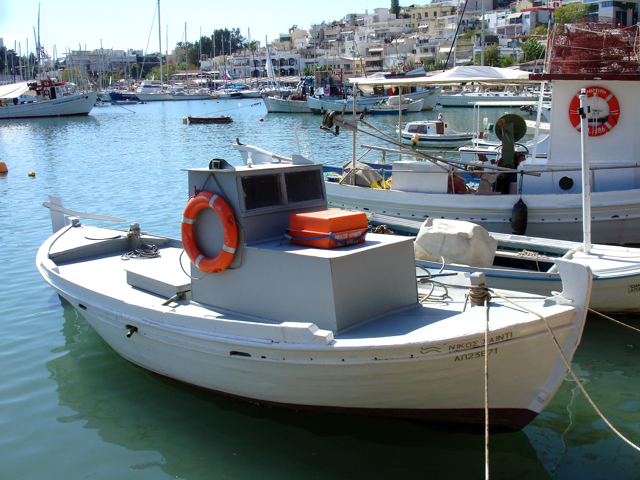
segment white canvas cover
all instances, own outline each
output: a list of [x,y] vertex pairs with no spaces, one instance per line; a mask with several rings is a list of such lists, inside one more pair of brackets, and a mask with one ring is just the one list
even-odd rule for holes
[[0,98],[16,98],[24,93],[29,91],[28,82],[21,82],[5,85],[0,86]]
[[478,225],[470,222],[442,219],[429,219],[425,221],[421,227],[414,244],[415,259],[428,261],[441,262],[443,257],[446,263],[452,263],[482,268],[491,267],[498,243],[485,229]]
[[349,81],[355,84],[362,90],[372,89],[374,85],[383,85],[387,88],[397,86],[421,86],[425,87],[461,85],[462,84],[487,85],[529,85],[540,84],[530,80],[530,73],[516,69],[502,68],[486,66],[460,66],[434,75],[428,76],[392,78],[388,79],[380,78],[350,78]]

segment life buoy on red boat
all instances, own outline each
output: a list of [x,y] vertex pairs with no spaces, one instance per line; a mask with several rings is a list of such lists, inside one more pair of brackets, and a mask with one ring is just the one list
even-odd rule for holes
[[[197,268],[206,273],[220,273],[229,266],[234,257],[238,241],[237,229],[232,210],[224,199],[220,196],[211,192],[202,192],[191,198],[185,207],[181,225],[181,236],[184,249],[191,261]],[[220,219],[223,229],[223,247],[215,258],[205,257],[200,251],[194,237],[194,228],[196,215],[204,208],[211,208],[216,212]]]
[[[592,112],[600,112],[598,119],[592,116],[590,122],[594,124],[589,126],[589,136],[600,136],[610,131],[618,122],[620,114],[620,105],[615,95],[605,88],[597,86],[593,86],[585,88],[585,92],[588,97],[586,103],[590,107]],[[580,104],[580,100],[577,94],[572,100],[569,107],[569,118],[574,128],[579,132],[581,127],[579,110]]]
[[50,94],[49,90],[46,88],[44,88],[43,91],[43,95],[46,97],[48,97]]

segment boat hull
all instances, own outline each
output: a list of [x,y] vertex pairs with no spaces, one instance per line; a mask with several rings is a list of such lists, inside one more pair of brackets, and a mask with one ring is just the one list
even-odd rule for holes
[[[294,322],[267,322],[230,312],[221,315],[210,308],[188,302],[169,306],[156,294],[132,287],[124,282],[122,252],[129,249],[126,237],[117,231],[96,232],[68,227],[51,237],[38,251],[36,262],[42,277],[85,318],[102,338],[123,358],[150,371],[185,383],[256,403],[300,409],[482,425],[484,421],[484,323],[482,306],[460,318],[462,300],[444,309],[433,334],[428,325],[414,332],[410,341],[402,335],[385,338],[363,336],[353,329],[335,338],[327,330],[314,330],[314,324]],[[489,402],[491,426],[517,430],[529,423],[549,402],[564,379],[566,368],[543,323],[533,314],[520,313],[517,320],[509,320],[514,314],[512,307],[494,307],[488,349],[491,379]],[[584,323],[584,309],[551,304],[541,309],[567,358],[571,359],[579,341]],[[176,241],[164,239],[176,245],[161,248],[160,258],[144,262],[159,262],[155,267],[174,266],[180,257],[181,247]],[[573,287],[588,295],[591,285],[584,269]],[[398,320],[412,322],[415,314],[412,308],[401,312]],[[55,255],[68,260],[55,263],[48,256],[54,243],[59,252]],[[462,328],[455,336],[437,334],[440,328]],[[78,250],[73,245],[75,234],[81,243]],[[378,320],[363,324],[367,329]],[[97,257],[95,248],[105,252]],[[104,281],[120,277],[120,282]],[[101,270],[100,279],[94,274]]]
[[31,103],[27,103],[9,106],[0,107],[0,120],[27,118],[74,116],[88,115],[94,106],[97,100],[97,92],[93,91],[87,93],[70,95],[51,100],[38,101]]
[[[478,348],[441,354],[435,351],[440,347],[425,345],[391,349],[367,354],[332,347],[287,349],[251,342],[231,342],[194,334],[173,332],[169,329],[150,325],[140,326],[131,338],[126,337],[128,323],[139,325],[143,317],[153,312],[141,312],[141,318],[130,318],[123,312],[95,307],[84,300],[68,297],[71,304],[77,307],[81,302],[84,307],[78,310],[106,342],[125,359],[155,373],[225,395],[261,404],[316,411],[416,419],[429,421],[483,425],[484,421],[483,361],[480,337],[472,340]],[[489,365],[492,378],[490,404],[490,426],[514,430],[522,429],[541,411],[543,404],[534,400],[541,390],[547,391],[558,379],[551,381],[539,372],[553,371],[558,352],[544,331],[539,331],[537,340],[500,342],[490,347],[490,355],[501,356],[502,362]],[[555,332],[562,344],[575,332],[572,328]],[[418,352],[434,348],[434,354],[418,358]],[[555,375],[564,375],[564,368]]]
[[173,96],[168,93],[135,93],[138,99],[143,102],[166,101],[173,101]]
[[[512,233],[511,218],[513,207],[521,197],[517,195],[474,195],[407,192],[356,187],[329,182],[325,184],[330,206],[388,215],[406,219],[422,221],[429,217],[468,221],[479,224],[488,231],[508,234]],[[595,192],[591,194],[592,242],[602,244],[631,244],[639,242],[640,222],[640,189],[605,192]],[[578,193],[544,194],[522,195],[522,199],[529,209],[525,235],[536,237],[575,241],[582,241],[583,236],[582,213],[582,196]]]
[[262,99],[269,113],[310,113],[311,111],[307,101],[282,99],[270,96],[264,96]]

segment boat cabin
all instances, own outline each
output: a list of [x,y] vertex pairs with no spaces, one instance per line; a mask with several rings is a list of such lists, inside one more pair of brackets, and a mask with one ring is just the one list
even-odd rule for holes
[[[337,332],[384,312],[390,312],[417,305],[413,244],[409,238],[367,234],[364,242],[328,249],[293,243],[285,237],[292,215],[327,210],[327,204],[322,166],[317,164],[301,165],[274,164],[234,167],[226,162],[214,160],[209,169],[188,169],[190,197],[202,192],[212,192],[222,197],[230,207],[237,226],[238,241],[234,256],[228,268],[220,273],[206,275],[192,263],[190,274],[193,278],[191,292],[193,301],[246,315],[288,322],[312,322],[320,328]],[[205,207],[195,218],[194,238],[203,255],[210,258],[220,254],[225,232],[219,217],[214,210]]]

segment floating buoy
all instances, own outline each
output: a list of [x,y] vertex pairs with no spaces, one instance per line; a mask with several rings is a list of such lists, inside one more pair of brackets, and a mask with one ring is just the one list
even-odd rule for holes
[[262,122],[265,120],[262,118],[260,118],[259,121]]
[[8,173],[8,169],[5,162],[0,162],[0,174],[7,173]]
[[30,172],[29,171],[28,176],[33,177],[35,177],[36,173],[35,175],[35,172]]
[[188,121],[187,117],[183,117],[183,124],[187,124],[188,122]]
[[521,198],[513,207],[512,212],[511,221],[511,225],[512,233],[516,235],[524,235],[526,231],[528,216],[528,208]]

